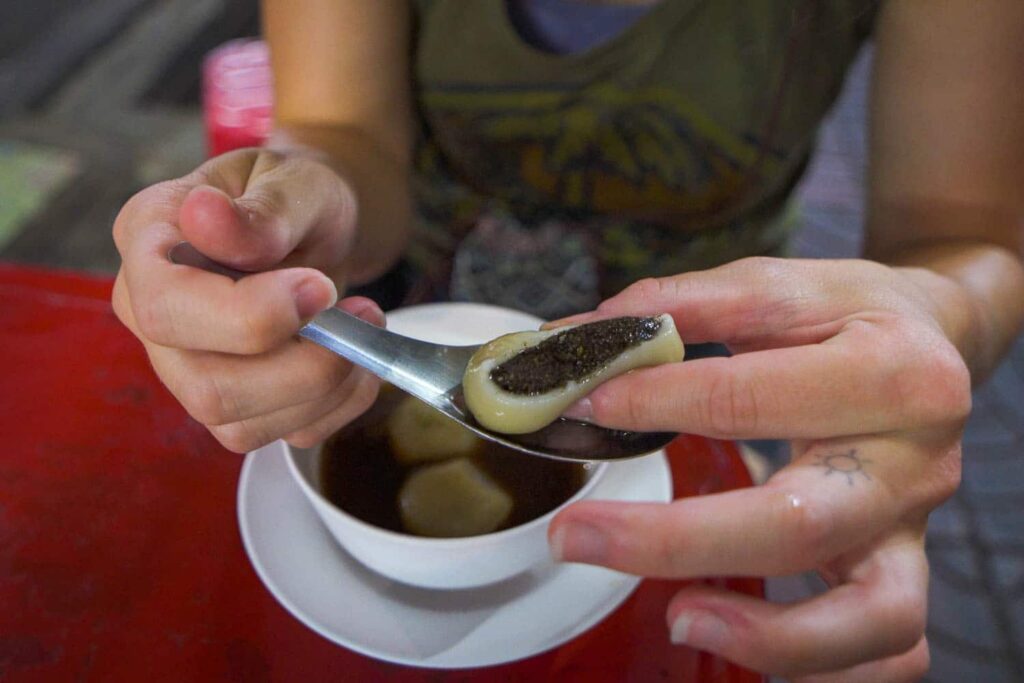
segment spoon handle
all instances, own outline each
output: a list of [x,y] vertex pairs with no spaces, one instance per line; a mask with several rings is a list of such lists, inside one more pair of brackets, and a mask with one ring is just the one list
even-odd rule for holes
[[[299,335],[370,371],[382,379],[423,400],[434,403],[460,384],[467,362],[477,347],[449,347],[401,336],[371,324],[333,307],[318,314],[299,331]],[[230,268],[208,258],[186,242],[180,242],[170,249],[168,257],[173,263],[195,267],[237,280],[250,274]]]
[[326,348],[373,373],[382,379],[405,391],[431,403],[435,403],[460,383],[467,363],[475,347],[449,347],[413,339],[389,332],[333,307],[319,314],[299,331],[299,335]]

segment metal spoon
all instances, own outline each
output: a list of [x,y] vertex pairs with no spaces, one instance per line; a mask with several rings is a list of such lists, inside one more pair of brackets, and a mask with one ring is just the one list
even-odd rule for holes
[[[533,455],[568,461],[596,461],[625,459],[650,453],[666,446],[677,435],[664,432],[634,432],[610,429],[569,419],[560,419],[536,432],[513,435],[491,431],[479,424],[464,405],[461,383],[467,364],[479,346],[446,346],[405,337],[375,326],[333,307],[317,315],[299,331],[299,335],[324,347],[423,401],[482,437],[513,449]],[[229,268],[206,257],[185,241],[169,250],[168,257],[173,263],[196,267],[237,280],[249,274]]]

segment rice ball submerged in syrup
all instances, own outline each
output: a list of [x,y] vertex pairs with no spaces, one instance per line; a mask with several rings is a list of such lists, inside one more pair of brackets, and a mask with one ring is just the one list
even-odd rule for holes
[[574,495],[585,483],[589,469],[586,464],[525,457],[519,452],[482,439],[438,411],[393,387],[385,384],[376,403],[361,416],[341,429],[325,443],[318,473],[320,490],[334,505],[367,523],[390,531],[437,538],[475,536],[515,527],[548,513]]

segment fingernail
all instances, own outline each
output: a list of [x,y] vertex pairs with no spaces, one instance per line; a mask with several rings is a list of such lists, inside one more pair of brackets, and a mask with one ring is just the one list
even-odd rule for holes
[[600,563],[607,557],[609,544],[607,535],[603,531],[586,524],[569,523],[560,527],[553,533],[551,541],[551,549],[552,555],[556,561],[561,561],[591,563]]
[[375,302],[367,300],[365,301],[359,301],[353,304],[346,301],[342,306],[344,310],[358,318],[376,325],[384,315]]
[[553,532],[549,541],[549,549],[553,560],[557,562],[564,561],[564,541],[566,526],[560,526]]
[[582,313],[569,316],[559,319],[546,322],[541,325],[540,329],[545,331],[561,327],[572,324],[585,322],[592,315],[589,313]]
[[723,649],[729,636],[729,630],[727,624],[716,615],[709,612],[699,611],[683,611],[674,621],[670,630],[670,641],[675,644],[685,644],[698,649],[717,652]]
[[294,291],[294,297],[298,313],[301,319],[308,320],[318,313],[331,307],[337,300],[337,293],[334,284],[324,278],[309,278],[301,282]]
[[592,420],[592,402],[588,397],[584,397],[568,408],[563,414],[563,416],[572,419],[583,421],[588,421]]

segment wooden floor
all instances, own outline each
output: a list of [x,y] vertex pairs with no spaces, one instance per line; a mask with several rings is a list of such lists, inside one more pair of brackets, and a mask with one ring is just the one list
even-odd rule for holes
[[[16,51],[0,62],[0,258],[4,260],[112,273],[118,261],[110,239],[110,224],[120,205],[136,190],[152,182],[185,173],[203,158],[202,130],[194,98],[194,66],[209,47],[253,25],[253,2],[236,0],[111,0],[101,3],[67,1],[50,23],[36,25],[31,39],[19,39]],[[929,631],[934,663],[928,681],[958,683],[969,681],[1003,682],[1024,681],[1024,341],[1019,341],[993,379],[977,391],[965,447],[964,483],[957,495],[933,514],[927,535],[932,574]],[[856,256],[861,238],[866,86],[870,55],[866,52],[851,73],[844,94],[821,132],[818,154],[799,192],[804,227],[797,239],[798,254],[815,257]],[[26,0],[11,0],[0,9],[0,25],[18,19],[18,8],[33,5]]]

